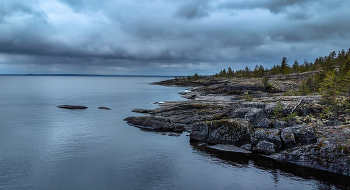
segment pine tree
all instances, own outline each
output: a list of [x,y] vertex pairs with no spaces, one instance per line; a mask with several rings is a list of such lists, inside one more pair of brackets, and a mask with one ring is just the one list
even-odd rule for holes
[[350,97],[350,69],[343,77],[341,81],[341,86],[342,88],[341,87],[342,91],[346,94],[346,96]]
[[287,70],[288,65],[287,62],[288,62],[286,57],[283,57],[280,70],[280,73],[282,73]]
[[233,77],[234,75],[234,71],[231,71],[233,70],[229,67],[228,66],[227,73],[228,78],[229,77]]
[[337,103],[336,99],[337,97],[340,93],[340,88],[339,84],[338,77],[335,72],[336,71],[328,71],[325,75],[325,77],[321,83],[320,82],[320,87],[319,91],[321,92],[322,96],[322,100],[327,103],[331,105],[335,105]]
[[299,68],[299,64],[296,59],[294,63],[292,66],[293,72],[298,72]]

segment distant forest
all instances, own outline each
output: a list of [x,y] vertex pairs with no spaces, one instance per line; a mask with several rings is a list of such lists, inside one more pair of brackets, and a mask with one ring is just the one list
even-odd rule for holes
[[[262,67],[264,65],[256,65],[253,71],[248,67],[242,70],[235,71],[230,68],[222,70],[214,75],[212,76],[226,78],[235,77],[239,78],[244,77],[248,78],[251,77],[260,77],[272,75],[283,74],[300,73],[312,71],[318,71],[323,69],[328,71],[329,70],[339,69],[344,72],[349,70],[349,64],[350,49],[346,52],[343,50],[339,51],[338,54],[334,51],[327,56],[321,57],[316,58],[314,62],[309,62],[305,59],[303,64],[300,64],[296,59],[292,65],[289,65],[286,57],[282,58],[281,64],[275,65],[270,69]],[[198,76],[198,74],[194,74]]]

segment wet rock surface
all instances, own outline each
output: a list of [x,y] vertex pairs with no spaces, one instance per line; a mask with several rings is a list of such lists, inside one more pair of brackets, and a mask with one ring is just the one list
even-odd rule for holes
[[190,132],[190,140],[198,141],[217,146],[236,146],[241,148],[228,148],[232,151],[241,150],[261,154],[278,161],[292,163],[304,166],[328,171],[350,176],[350,117],[345,114],[335,120],[331,113],[324,113],[327,108],[321,101],[321,97],[317,95],[309,96],[282,96],[281,92],[285,92],[291,89],[298,89],[300,82],[314,73],[306,73],[302,74],[280,75],[269,78],[275,89],[269,92],[263,92],[260,79],[211,79],[182,82],[181,78],[155,83],[160,85],[173,86],[191,86],[191,89],[181,93],[185,98],[190,99],[185,101],[167,102],[160,104],[158,108],[149,110],[143,109],[134,109],[133,112],[145,113],[145,116],[129,117],[125,119],[130,125],[157,131],[181,132],[186,131]]

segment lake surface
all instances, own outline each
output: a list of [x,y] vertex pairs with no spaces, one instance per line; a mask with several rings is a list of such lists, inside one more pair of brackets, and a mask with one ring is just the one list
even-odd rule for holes
[[[75,189],[195,189],[340,189],[347,188],[346,179],[338,176],[292,166],[278,164],[259,157],[217,152],[189,142],[189,138],[185,132],[178,137],[162,135],[160,133],[144,131],[126,124],[123,119],[132,115],[141,115],[130,111],[134,108],[156,108],[155,102],[162,101],[181,100],[179,93],[184,88],[166,87],[151,85],[147,83],[168,79],[160,77],[93,77],[71,76],[0,76],[0,189],[4,190],[9,189]],[[55,107],[63,104],[83,105],[90,107],[85,110],[68,110]],[[108,107],[113,110],[98,110],[100,106]]]

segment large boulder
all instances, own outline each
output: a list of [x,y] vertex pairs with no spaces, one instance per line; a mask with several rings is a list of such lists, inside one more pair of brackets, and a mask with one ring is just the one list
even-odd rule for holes
[[261,141],[257,144],[257,148],[258,152],[266,154],[271,154],[276,152],[277,150],[277,148],[275,144],[271,142],[263,140],[264,141]]
[[275,122],[273,127],[276,128],[283,128],[287,127],[287,122],[281,121],[277,121]]
[[316,143],[317,141],[316,137],[316,133],[313,126],[306,124],[300,124],[302,125],[297,125],[293,127],[290,127],[294,134],[296,143],[305,144],[309,144]]
[[238,109],[233,109],[232,113],[232,117],[239,118],[245,118],[246,114],[250,111],[250,108],[236,108]]
[[251,137],[251,143],[256,146],[260,141],[267,141],[272,143],[276,146],[276,150],[280,150],[282,147],[282,141],[280,137],[280,133],[281,133],[279,129],[259,129],[254,132],[254,133]]
[[284,146],[284,147],[289,148],[290,148],[294,147],[296,143],[295,138],[295,136],[292,129],[290,128],[285,128],[281,130],[281,138],[283,142]]
[[266,116],[263,110],[264,109],[252,108],[251,108],[245,116],[245,119],[249,120],[253,125],[257,125],[262,119],[266,118]]
[[206,142],[213,144],[219,144],[217,143],[226,144],[230,144],[238,146],[245,144],[250,143],[250,134],[251,128],[247,120],[239,119],[225,119],[221,120],[217,120],[200,122],[194,124],[190,136],[191,140],[201,141]]
[[257,128],[272,128],[273,126],[272,122],[270,122],[272,121],[266,118],[265,118],[261,120],[260,121],[257,125]]

